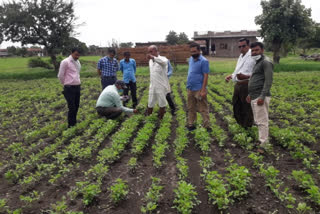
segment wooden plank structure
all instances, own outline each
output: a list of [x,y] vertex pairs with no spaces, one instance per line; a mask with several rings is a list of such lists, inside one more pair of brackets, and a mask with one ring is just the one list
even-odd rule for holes
[[[190,56],[190,52],[189,45],[167,45],[165,46],[158,46],[160,54],[160,55],[165,56],[169,59],[172,64],[185,64],[189,62],[187,60]],[[146,58],[146,56],[148,52],[147,48],[149,47],[145,46],[144,47],[126,48],[119,48],[117,51],[118,58],[119,60],[123,59],[123,53],[126,52],[130,52],[131,54],[131,58],[135,59],[137,64],[137,65],[144,66],[148,65],[148,61]]]

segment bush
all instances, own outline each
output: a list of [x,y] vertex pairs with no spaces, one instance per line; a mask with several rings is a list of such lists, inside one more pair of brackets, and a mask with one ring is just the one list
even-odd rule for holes
[[40,67],[49,69],[52,68],[50,64],[46,61],[39,57],[34,57],[36,58],[31,58],[28,63],[28,66],[31,68]]

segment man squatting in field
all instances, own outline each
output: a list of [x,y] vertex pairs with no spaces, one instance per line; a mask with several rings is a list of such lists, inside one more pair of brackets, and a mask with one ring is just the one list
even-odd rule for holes
[[119,66],[117,61],[114,57],[116,53],[115,50],[116,49],[111,48],[109,49],[108,50],[108,56],[106,56],[102,58],[98,61],[97,68],[98,75],[102,78],[101,79],[102,90],[107,87],[107,86],[112,85],[116,82],[117,78],[116,73],[119,69]]
[[[130,52],[124,52],[124,60],[123,58],[120,62],[120,70],[122,71],[123,75],[123,80],[125,83],[127,88],[125,89],[123,94],[124,96],[128,96],[129,88],[130,90],[133,104],[133,108],[135,108],[137,105],[137,101],[136,92],[137,88],[136,83],[136,76],[135,78],[136,70],[136,61],[133,59],[129,57],[131,56]],[[125,106],[128,101],[127,99],[125,102],[124,100],[124,104]]]
[[203,127],[210,131],[211,131],[210,124],[209,115],[209,111],[207,99],[207,93],[208,73],[210,72],[209,67],[209,63],[207,59],[200,54],[200,45],[196,43],[192,43],[190,46],[190,50],[191,56],[189,60],[189,65],[187,81],[188,99],[187,97],[188,119],[188,125],[187,127],[190,132],[196,128],[195,124],[197,116],[197,110],[202,115],[203,121]]
[[[175,109],[176,111],[175,105],[171,97],[171,92],[170,92],[166,95],[166,99],[168,103],[171,110],[171,114],[174,115],[175,113]],[[171,77],[173,73],[173,69],[171,64],[169,59],[168,62],[168,70],[167,75],[169,80],[170,78]]]
[[165,113],[165,108],[167,104],[166,95],[171,91],[167,74],[168,68],[168,60],[165,56],[160,56],[157,46],[151,45],[148,49],[147,59],[149,60],[150,78],[150,84],[149,91],[148,104],[147,115],[152,114],[154,105],[158,103],[159,107],[160,107],[158,116],[161,120]]
[[247,102],[251,104],[253,112],[254,120],[258,127],[259,131],[259,137],[260,145],[261,149],[257,150],[260,152],[264,152],[262,150],[268,141],[269,132],[268,123],[269,125],[268,111],[271,95],[270,90],[272,85],[273,77],[273,65],[270,59],[263,55],[264,51],[264,45],[260,42],[255,42],[250,45],[251,49],[252,58],[256,61],[248,86],[248,91]]
[[248,95],[248,85],[249,79],[252,73],[253,68],[256,62],[251,56],[251,51],[249,45],[249,40],[243,38],[239,40],[238,45],[241,54],[238,59],[236,67],[232,75],[228,75],[225,79],[227,83],[231,80],[236,83],[234,87],[234,92],[232,100],[234,117],[239,125],[245,128],[253,126],[253,115],[252,110],[250,104],[246,102],[246,98]]
[[129,113],[127,114],[133,113],[137,113],[139,112],[135,109],[131,109],[123,106],[122,103],[121,98],[119,94],[121,92],[127,87],[124,81],[120,80],[116,80],[115,84],[107,86],[102,92],[99,97],[96,104],[96,108],[97,112],[100,116],[104,116],[109,119],[114,119],[121,115],[122,112]]
[[77,113],[79,108],[80,100],[80,83],[81,85],[80,76],[81,65],[79,61],[80,53],[80,52],[77,48],[73,48],[69,57],[63,60],[60,64],[59,73],[58,72],[58,77],[61,83],[64,87],[62,92],[67,102],[69,111],[68,112],[68,126],[69,128],[76,125],[77,121],[76,122]]

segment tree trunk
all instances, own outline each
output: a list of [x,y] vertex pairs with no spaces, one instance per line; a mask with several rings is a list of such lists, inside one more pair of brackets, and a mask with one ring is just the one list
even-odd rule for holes
[[275,39],[275,41],[274,39],[272,44],[273,48],[273,61],[275,64],[279,64],[280,60],[280,56],[281,42],[279,40]]
[[50,55],[52,63],[56,72],[58,72],[59,68],[59,62],[58,64],[57,59],[55,55]]

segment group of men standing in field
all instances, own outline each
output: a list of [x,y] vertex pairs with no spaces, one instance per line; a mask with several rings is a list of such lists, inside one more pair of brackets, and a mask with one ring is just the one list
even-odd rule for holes
[[[262,150],[268,141],[268,108],[270,100],[270,90],[272,83],[273,65],[269,59],[263,55],[264,51],[264,47],[262,43],[258,42],[253,43],[249,47],[249,40],[244,38],[239,40],[239,49],[241,53],[238,60],[236,68],[232,75],[228,75],[225,79],[228,82],[232,79],[235,83],[233,98],[233,104],[234,116],[237,122],[245,128],[251,127],[254,120],[259,129],[259,142]],[[136,79],[136,63],[134,59],[130,58],[130,52],[125,52],[124,56],[119,65],[115,57],[116,53],[114,49],[109,49],[107,56],[102,58],[98,61],[97,68],[98,73],[101,79],[102,92],[99,97],[96,104],[96,109],[99,115],[112,119],[116,118],[123,112],[130,114],[139,112],[136,108],[138,101],[136,95],[137,86]],[[201,53],[199,44],[195,43],[190,43],[190,55],[187,82],[187,107],[188,111],[187,126],[186,126],[189,131],[196,129],[196,125],[197,111],[201,114],[203,121],[202,125],[209,133],[211,129],[209,113],[209,108],[207,100],[207,87],[209,79],[209,62]],[[157,46],[152,45],[148,48],[147,59],[149,60],[150,80],[149,94],[146,115],[152,114],[154,106],[158,103],[159,109],[158,118],[162,119],[166,111],[166,107],[169,102],[171,112],[174,116],[176,108],[170,95],[171,91],[169,82],[169,78],[172,74],[172,67],[169,60],[165,56],[161,56]],[[80,51],[74,47],[70,56],[61,62],[58,78],[64,86],[63,93],[67,101],[69,110],[68,115],[68,123],[69,127],[76,125],[76,116],[78,111],[80,98],[80,72],[81,66],[79,61]],[[127,104],[129,91],[130,89],[132,100],[132,109],[125,107]],[[120,69],[123,74],[123,80],[117,80],[117,73]],[[124,96],[119,96],[122,91]]]

